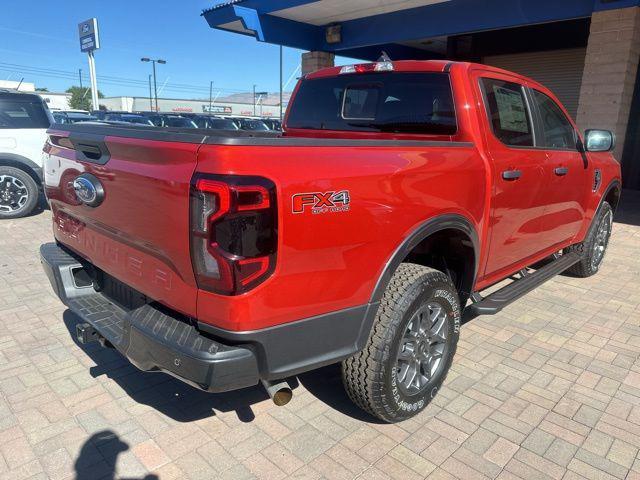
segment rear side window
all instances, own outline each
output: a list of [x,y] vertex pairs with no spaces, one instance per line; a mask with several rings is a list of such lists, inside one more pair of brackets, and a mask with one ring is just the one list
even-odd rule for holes
[[308,80],[302,82],[293,101],[287,122],[289,128],[324,130],[380,132],[443,135],[456,134],[457,128],[452,91],[448,74],[441,73],[383,73],[363,73]]
[[40,129],[49,128],[50,122],[48,115],[46,113],[42,102],[36,101],[31,101],[0,99],[0,129],[15,129],[38,128]]
[[555,149],[566,149],[577,150],[577,142],[574,129],[572,125],[556,102],[545,94],[533,89],[533,97],[534,101],[537,106],[542,126],[542,146],[546,148]]
[[503,143],[510,146],[533,146],[533,136],[530,115],[525,98],[523,87],[518,84],[495,79],[484,78],[481,80],[486,102],[487,111],[495,136]]

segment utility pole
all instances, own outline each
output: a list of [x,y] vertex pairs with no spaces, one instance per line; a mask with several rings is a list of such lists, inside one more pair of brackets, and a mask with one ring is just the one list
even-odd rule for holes
[[256,86],[254,83],[253,88],[253,116],[256,116]]
[[209,112],[207,113],[211,114],[212,112],[212,95],[213,81],[210,81],[210,87],[209,104]]
[[152,85],[151,83],[152,77],[150,73],[148,76],[149,93],[150,111],[153,111],[152,90]]
[[79,84],[81,89],[83,88],[82,79],[82,69],[78,69],[79,79]]

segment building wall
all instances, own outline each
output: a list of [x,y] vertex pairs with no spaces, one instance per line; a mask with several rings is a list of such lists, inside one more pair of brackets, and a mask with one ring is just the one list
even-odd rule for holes
[[581,86],[580,102],[577,121],[580,128],[605,128],[613,131],[617,138],[617,146],[613,155],[619,160],[637,162],[635,156],[622,159],[632,102],[637,76],[640,53],[640,7],[633,7],[593,13],[584,70]]
[[70,109],[70,104],[69,104],[71,96],[70,94],[60,93],[38,92],[38,94],[46,103],[50,110],[66,110]]

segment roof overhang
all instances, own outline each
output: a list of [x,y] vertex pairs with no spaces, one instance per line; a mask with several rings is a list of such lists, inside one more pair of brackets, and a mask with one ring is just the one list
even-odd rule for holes
[[[339,55],[375,60],[383,49],[393,58],[437,58],[442,55],[441,39],[449,36],[589,17],[595,11],[628,7],[640,5],[640,0],[400,0],[385,2],[362,0],[232,0],[217,4],[202,13],[210,27],[255,37],[259,41],[306,50],[332,52]],[[339,32],[337,39],[327,34],[330,26]],[[432,44],[417,41],[431,38],[436,39]],[[441,47],[428,46],[435,43]]]

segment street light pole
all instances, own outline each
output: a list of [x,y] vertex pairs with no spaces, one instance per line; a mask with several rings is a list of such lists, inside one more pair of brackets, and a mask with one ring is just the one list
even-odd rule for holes
[[209,104],[209,112],[207,113],[211,114],[212,112],[212,95],[213,81],[210,81],[210,87]]
[[152,76],[150,73],[148,76],[149,93],[150,111],[153,111],[152,91]]
[[254,83],[253,88],[253,116],[257,115],[256,114],[256,86]]
[[155,66],[156,64],[155,59],[153,62],[152,60],[153,70],[153,79],[154,89],[155,107],[155,111],[158,112],[158,100],[157,91],[156,74],[156,70]]
[[279,118],[281,123],[283,119],[283,48],[280,44],[279,51],[279,75],[280,97],[279,101],[280,105],[280,113]]
[[167,64],[166,60],[160,59],[153,59],[146,57],[141,58],[141,62],[152,62],[153,78],[154,89],[155,105],[155,111],[158,112],[158,101],[157,91],[156,68],[156,62],[159,64]]

